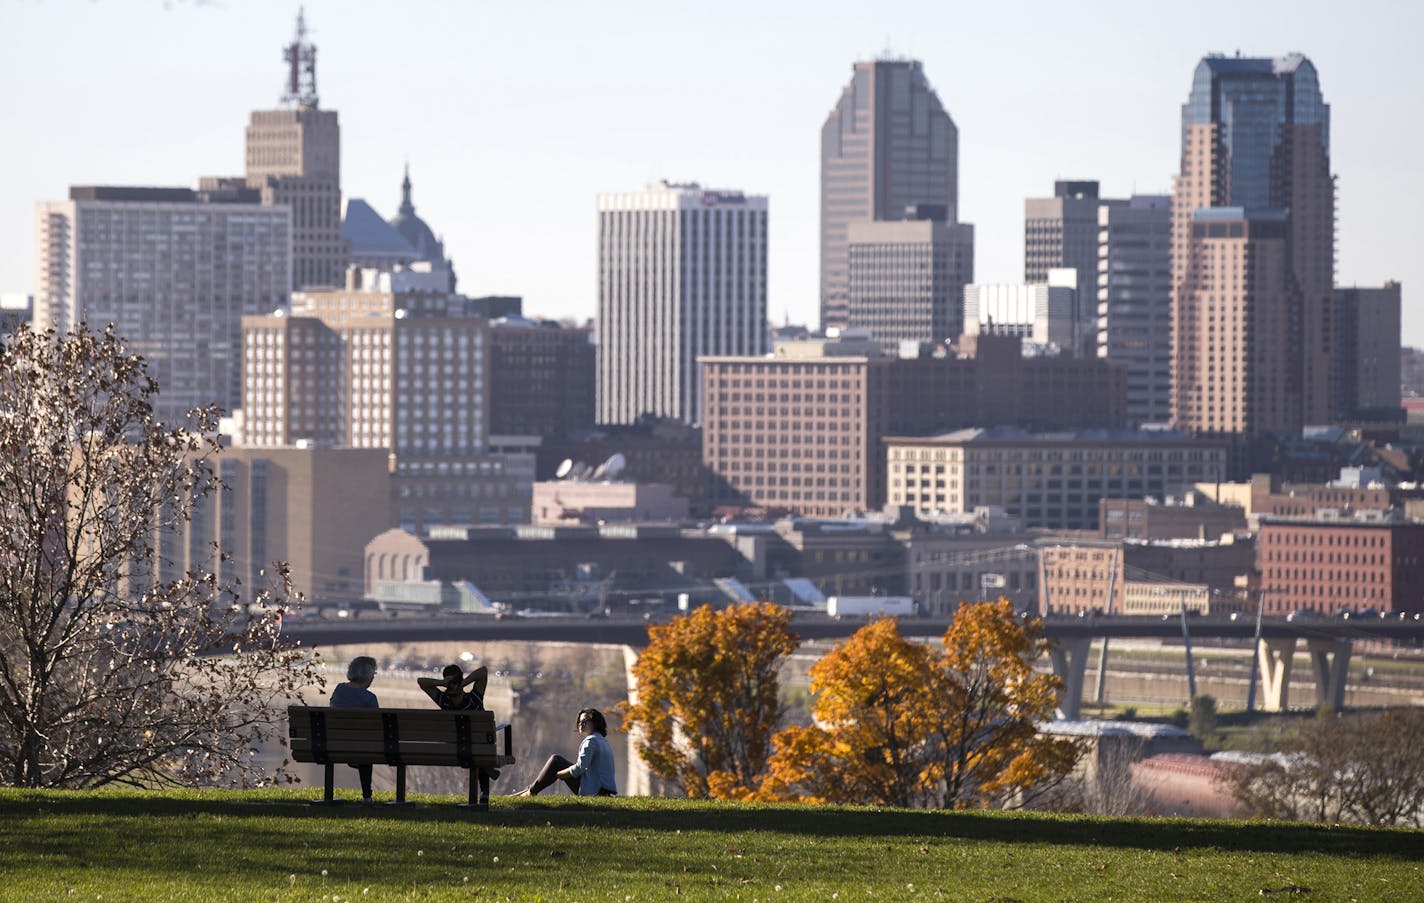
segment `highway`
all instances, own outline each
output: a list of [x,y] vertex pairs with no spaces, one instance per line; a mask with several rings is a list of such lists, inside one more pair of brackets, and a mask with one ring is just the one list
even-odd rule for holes
[[[396,617],[369,612],[360,617],[287,622],[282,635],[310,646],[342,645],[375,642],[452,642],[505,641],[560,642],[644,646],[648,641],[648,622],[641,618],[588,619],[580,616],[508,617],[499,619],[473,615],[403,615]],[[1295,619],[1269,617],[1262,619],[1261,636],[1268,639],[1394,640],[1416,645],[1424,643],[1424,619],[1393,617]],[[1077,638],[1090,637],[1178,639],[1183,635],[1180,617],[1134,616],[1102,616],[1094,617],[1053,617],[1044,621],[1048,638]],[[1222,617],[1189,617],[1187,621],[1192,639],[1251,639],[1256,633],[1255,617],[1242,616],[1234,620]],[[846,638],[867,622],[860,618],[833,619],[822,615],[796,615],[792,627],[805,640]],[[941,636],[949,626],[949,619],[901,618],[900,629],[905,636]]]

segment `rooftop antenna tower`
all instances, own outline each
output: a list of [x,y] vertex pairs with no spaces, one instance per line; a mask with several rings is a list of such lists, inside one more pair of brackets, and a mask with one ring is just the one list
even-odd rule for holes
[[284,58],[288,65],[288,75],[286,91],[282,99],[283,103],[294,104],[302,108],[316,108],[318,104],[316,77],[316,46],[308,42],[303,7],[298,12],[294,41],[284,49]]

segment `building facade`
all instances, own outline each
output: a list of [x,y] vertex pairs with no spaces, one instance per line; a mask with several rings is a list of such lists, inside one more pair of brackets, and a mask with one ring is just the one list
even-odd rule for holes
[[1333,295],[1335,187],[1329,166],[1329,106],[1323,102],[1315,67],[1302,55],[1274,59],[1208,56],[1196,68],[1191,94],[1182,111],[1182,150],[1173,203],[1174,421],[1180,428],[1217,433],[1253,434],[1329,422],[1338,412],[1336,364],[1337,322]]
[[966,344],[964,356],[886,357],[871,342],[830,340],[780,343],[772,356],[757,358],[703,358],[707,402],[702,451],[710,482],[709,495],[714,505],[762,507],[816,517],[840,517],[848,511],[876,510],[885,503],[885,458],[881,440],[887,435],[926,435],[966,426],[1032,423],[1042,428],[1122,426],[1122,374],[1097,359],[1023,358],[1017,337],[981,336]]
[[1098,242],[1099,218],[1102,210],[1125,205],[1123,200],[1100,198],[1098,181],[1081,180],[1063,181],[1055,181],[1053,197],[1026,199],[1024,211],[1024,282],[1029,283],[1047,283],[1050,269],[1071,268],[1077,273],[1077,284],[1086,291],[1096,284],[1098,275]]
[[590,328],[566,326],[550,321],[531,321],[518,316],[496,318],[491,324],[490,412],[491,432],[497,434],[563,436],[591,429],[595,421],[595,391],[596,354]]
[[1134,195],[1123,205],[1105,205],[1099,208],[1096,283],[1097,317],[1097,356],[1124,368],[1127,374],[1127,414],[1133,425],[1171,422],[1172,352],[1171,263],[1171,197],[1164,195]]
[[216,404],[230,412],[240,404],[240,346],[242,318],[285,306],[291,270],[291,213],[286,209],[261,206],[254,191],[240,190],[205,192],[179,188],[100,187],[71,187],[69,201],[39,203],[37,214],[38,254],[34,322],[38,329],[70,330],[82,322],[99,331],[111,322],[132,352],[143,355],[161,390],[155,401],[156,414],[167,423],[182,423],[187,410]]
[[1098,501],[1105,496],[1163,495],[1168,487],[1221,478],[1225,471],[1226,450],[1224,444],[1193,439],[1182,434],[1158,432],[1098,431],[1035,435],[1015,428],[964,429],[934,437],[886,437],[888,503],[908,507],[925,516],[943,513],[968,513],[980,507],[996,506],[1021,519],[1026,527],[1089,530],[1098,527]]
[[[363,593],[363,557],[366,543],[391,526],[389,460],[384,450],[313,448],[225,448],[212,463],[224,487],[198,503],[191,519],[165,544],[170,579],[189,571],[215,570],[223,580],[239,579],[249,592],[275,585],[274,563],[287,562],[295,590],[315,604],[343,603],[359,599]],[[226,559],[210,561],[212,542],[217,542]]]
[[901,342],[940,343],[954,340],[962,331],[962,302],[964,286],[973,280],[973,225],[922,219],[894,221],[851,222],[847,227],[847,322],[851,327],[869,329],[885,353],[894,354]]
[[905,219],[907,210],[922,205],[941,205],[945,222],[958,223],[958,129],[925,75],[920,61],[884,59],[854,63],[853,75],[821,129],[821,327],[848,326],[849,281],[848,226],[853,222]]
[[694,425],[702,420],[697,358],[701,355],[756,355],[767,351],[767,198],[735,191],[705,190],[698,185],[660,182],[639,193],[601,195],[598,199],[599,275],[596,417],[599,424],[631,424],[646,416],[673,418]]
[[968,335],[990,334],[1015,336],[1048,352],[1088,357],[1094,341],[1096,309],[1079,286],[1076,270],[1061,268],[1050,270],[1046,282],[1027,284],[970,284],[964,287],[963,316],[963,332]]
[[1401,419],[1401,316],[1402,292],[1399,282],[1390,281],[1377,288],[1336,288],[1335,296],[1339,318],[1340,383],[1339,394],[1343,411],[1353,419]]
[[1424,612],[1424,523],[1406,521],[1400,517],[1377,513],[1336,512],[1328,519],[1315,515],[1302,519],[1263,518],[1258,533],[1259,564],[1264,613],[1277,615],[1297,611],[1328,615],[1372,609],[1381,612]]

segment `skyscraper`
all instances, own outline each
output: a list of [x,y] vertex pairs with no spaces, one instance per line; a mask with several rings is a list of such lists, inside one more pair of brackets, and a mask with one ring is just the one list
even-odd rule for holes
[[848,326],[848,225],[853,222],[907,219],[907,210],[924,205],[943,205],[943,221],[957,223],[958,135],[956,126],[926,78],[920,62],[911,60],[874,60],[854,63],[852,77],[821,130],[821,326]]
[[260,192],[263,204],[289,206],[292,211],[293,245],[292,290],[315,286],[340,287],[347,260],[347,245],[341,234],[342,218],[340,187],[340,130],[336,111],[319,109],[316,82],[316,47],[306,41],[305,17],[299,12],[295,38],[284,51],[289,71],[282,109],[252,112],[246,131],[246,183]]
[[725,190],[705,190],[696,183],[678,184],[663,181],[636,193],[602,195],[598,197],[599,275],[596,417],[600,424],[632,424],[645,414],[699,424],[701,388],[697,358],[702,355],[760,355],[767,351],[767,198]]
[[1127,368],[1127,414],[1133,424],[1169,422],[1171,415],[1172,357],[1171,275],[1171,197],[1166,195],[1135,195],[1124,205],[1108,205],[1098,209],[1097,278],[1097,356]]
[[144,355],[161,389],[155,406],[158,419],[177,424],[190,408],[217,404],[229,411],[239,406],[241,317],[272,311],[287,304],[291,266],[291,213],[287,208],[260,206],[256,192],[245,188],[205,191],[177,188],[83,186],[70,188],[70,200],[38,204],[37,290],[34,315],[36,328],[66,331],[86,320],[93,330],[112,323],[133,352]]
[[1078,285],[1089,293],[1097,281],[1099,210],[1105,207],[1123,206],[1123,200],[1100,198],[1098,181],[1055,181],[1053,197],[1025,199],[1024,281],[1028,283],[1047,282],[1048,270],[1067,267],[1079,271]]
[[1315,67],[1302,55],[1294,54],[1278,59],[1208,56],[1198,64],[1189,100],[1183,105],[1181,170],[1176,180],[1173,213],[1174,420],[1181,427],[1210,432],[1250,434],[1328,422],[1338,412],[1336,366],[1337,320],[1334,310],[1334,183],[1329,168],[1329,107],[1322,99]]

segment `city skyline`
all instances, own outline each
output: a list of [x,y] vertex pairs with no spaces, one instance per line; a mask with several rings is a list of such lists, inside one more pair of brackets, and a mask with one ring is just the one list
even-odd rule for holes
[[[375,5],[307,2],[306,19],[319,53],[321,105],[342,116],[344,196],[367,199],[384,217],[396,213],[403,164],[421,185],[421,214],[439,227],[468,294],[522,294],[531,314],[592,318],[597,295],[596,195],[664,178],[738,187],[772,199],[769,316],[814,325],[818,318],[819,128],[857,60],[876,58],[888,43],[898,55],[918,59],[959,130],[960,219],[977,225],[975,272],[981,282],[1011,282],[1021,278],[1023,201],[1044,195],[1055,179],[1098,179],[1104,196],[1168,192],[1179,161],[1180,111],[1197,61],[1212,51],[1271,57],[1302,51],[1319,67],[1332,110],[1331,170],[1339,176],[1338,284],[1404,283],[1403,342],[1424,346],[1424,314],[1408,295],[1424,278],[1424,264],[1413,251],[1412,209],[1424,196],[1412,169],[1424,63],[1408,44],[1424,14],[1401,4],[1371,3],[1340,23],[1338,7],[1322,3],[1206,4],[1189,18],[1168,23],[1123,3],[1082,11],[1039,7],[975,10],[900,4],[872,12],[847,5],[781,8],[723,5],[714,12],[628,4],[615,10],[560,6],[554,15],[488,6],[437,7],[410,14]],[[8,4],[3,69],[7,83],[33,86],[0,94],[0,111],[13,126],[0,186],[0,291],[35,291],[34,206],[80,184],[195,186],[201,176],[241,172],[246,114],[278,105],[296,3],[258,3],[241,7],[156,2],[145,6],[92,3]]]

